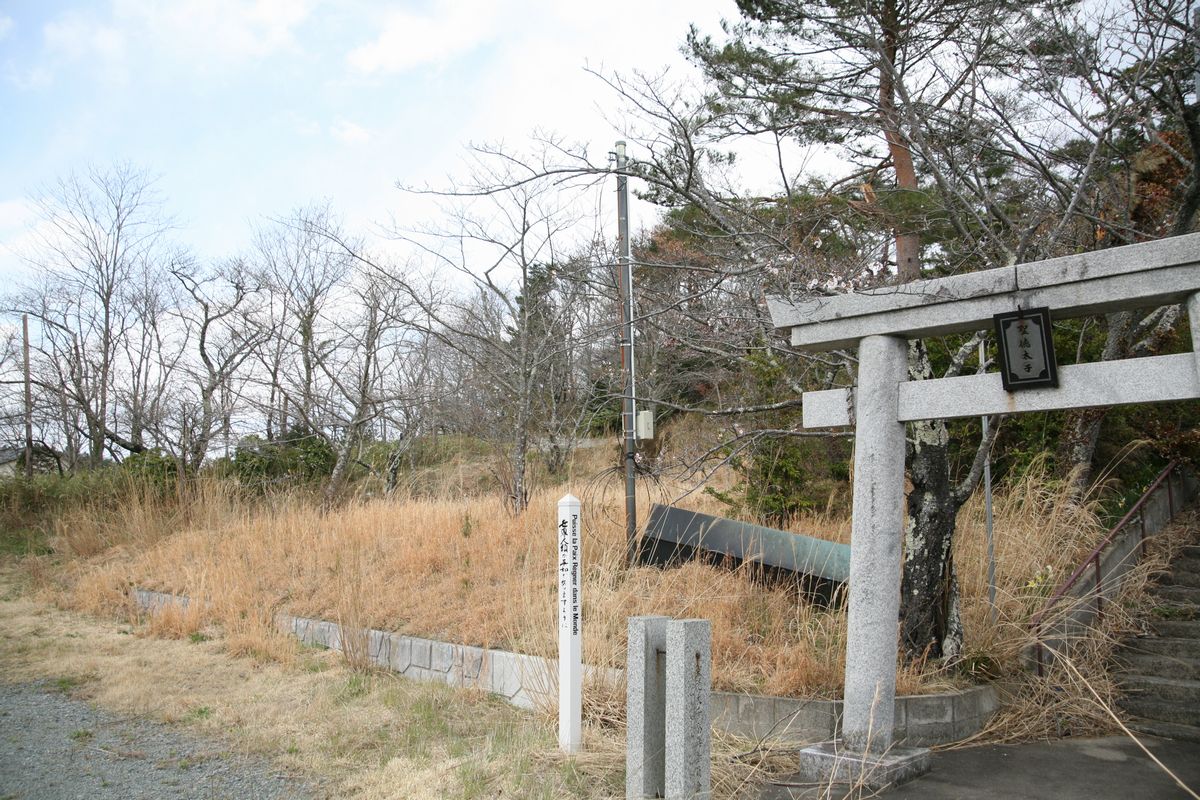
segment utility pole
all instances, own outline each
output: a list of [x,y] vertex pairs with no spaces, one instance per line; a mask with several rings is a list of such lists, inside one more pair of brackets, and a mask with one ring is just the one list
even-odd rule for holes
[[23,332],[23,354],[25,417],[25,445],[24,449],[25,463],[25,476],[27,480],[32,479],[33,472],[32,463],[33,448],[32,443],[32,403],[30,357],[30,344],[28,314],[22,314]]
[[622,421],[626,513],[627,557],[632,562],[636,555],[636,484],[635,480],[636,432],[635,383],[633,333],[634,306],[633,299],[633,272],[629,226],[628,187],[626,141],[617,141],[615,147],[617,182],[618,239],[617,280],[622,309],[621,347],[623,380],[624,385]]
[[[994,537],[993,496],[990,457],[990,451],[984,460],[985,524],[987,559],[987,573],[990,622],[994,625],[997,621]],[[985,372],[986,362],[986,341],[979,341],[979,373]],[[981,418],[983,442],[987,442],[989,434],[989,418],[984,414]]]

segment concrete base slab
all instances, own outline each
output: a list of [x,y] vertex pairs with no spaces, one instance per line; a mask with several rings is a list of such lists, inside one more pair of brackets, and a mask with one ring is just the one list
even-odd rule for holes
[[841,741],[832,741],[809,746],[801,750],[799,756],[799,771],[792,779],[776,782],[776,794],[766,796],[789,797],[806,797],[819,796],[833,787],[860,787],[874,791],[901,784],[927,772],[930,767],[930,750],[923,748],[895,747],[883,754],[865,754],[846,751]]

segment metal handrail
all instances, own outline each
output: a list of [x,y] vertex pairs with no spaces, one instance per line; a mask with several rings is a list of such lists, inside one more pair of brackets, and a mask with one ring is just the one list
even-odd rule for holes
[[1103,612],[1103,602],[1101,564],[1103,553],[1118,535],[1132,520],[1135,515],[1140,515],[1140,545],[1143,557],[1145,553],[1146,538],[1145,515],[1140,513],[1153,494],[1166,482],[1169,508],[1169,519],[1175,516],[1175,503],[1170,478],[1180,462],[1175,459],[1164,469],[1120,520],[1112,527],[1105,537],[1080,564],[1067,580],[1060,584],[1044,606],[1030,621],[1030,629],[1036,640],[1037,672],[1039,676],[1043,674],[1044,648],[1041,636],[1042,623],[1051,609],[1069,593],[1090,567],[1094,570],[1098,614]]

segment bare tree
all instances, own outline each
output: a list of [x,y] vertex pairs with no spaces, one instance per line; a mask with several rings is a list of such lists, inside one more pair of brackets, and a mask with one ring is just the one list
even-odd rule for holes
[[[544,435],[556,458],[563,459],[576,430],[564,436],[564,425],[581,419],[566,408],[569,399],[578,398],[572,364],[572,350],[595,333],[581,330],[577,311],[588,290],[587,275],[594,265],[574,252],[596,238],[592,235],[581,237],[578,230],[589,219],[571,206],[577,196],[551,181],[536,179],[537,168],[485,154],[472,164],[475,184],[449,190],[448,227],[396,234],[421,249],[444,279],[436,284],[420,284],[412,279],[394,279],[394,287],[405,293],[419,313],[410,323],[458,357],[463,385],[475,400],[464,424],[497,448],[493,471],[514,511],[523,511],[529,500],[529,453]],[[484,187],[506,187],[498,192]]]
[[191,270],[175,269],[174,277],[191,302],[178,310],[183,334],[194,357],[180,372],[187,376],[187,384],[179,389],[175,404],[172,444],[185,473],[196,475],[207,456],[214,437],[221,432],[228,434],[234,409],[232,403],[239,395],[239,375],[267,334],[248,322],[258,287],[241,262],[235,261],[199,276]]
[[345,239],[329,206],[315,206],[294,211],[291,216],[259,231],[256,250],[257,278],[269,294],[268,304],[256,317],[265,337],[258,354],[268,372],[269,399],[268,429],[275,420],[277,436],[286,434],[292,419],[302,428],[317,430],[321,422],[315,415],[318,404],[319,362],[332,334],[323,315],[342,287],[351,270],[352,258],[334,244],[328,234],[335,233],[338,239]]
[[[339,325],[341,339],[322,356],[318,366],[332,385],[331,400],[325,416],[333,420],[337,430],[335,441],[336,459],[323,493],[325,505],[331,505],[346,483],[350,468],[373,423],[384,416],[388,407],[412,402],[413,398],[389,393],[398,384],[386,380],[388,373],[413,364],[415,360],[405,358],[413,343],[403,336],[403,305],[402,298],[365,270],[358,273],[354,293],[355,311],[344,310]],[[388,485],[394,489],[394,473]]]
[[[727,42],[718,44],[694,31],[688,45],[716,92],[712,107],[732,138],[749,135],[836,146],[848,165],[848,176],[828,189],[873,228],[891,233],[880,258],[900,282],[918,278],[926,267],[952,271],[1002,265],[1098,244],[1079,240],[1106,219],[1108,239],[1118,232],[1102,186],[1113,176],[1112,153],[1143,105],[1133,87],[1162,70],[1169,37],[1181,38],[1165,19],[1183,19],[1156,1],[1139,4],[1157,14],[1065,4],[964,3],[948,0],[919,6],[897,2],[763,2],[741,0],[742,21],[726,26]],[[951,481],[947,428],[938,422],[910,425],[908,463],[914,489],[909,493],[901,631],[909,655],[954,657],[962,644],[950,544],[957,510],[974,484],[982,451],[978,450],[962,486]],[[913,342],[911,376],[917,379],[934,374],[924,342]],[[1159,311],[1142,320],[1142,332],[1170,330],[1172,313]],[[950,361],[951,371],[964,367],[961,350]],[[1123,26],[1124,36],[1107,33]]]
[[[160,306],[155,277],[173,255],[165,248],[167,224],[150,177],[127,163],[104,169],[93,167],[57,181],[33,201],[39,218],[34,246],[24,256],[39,272],[39,283],[10,301],[14,310],[26,312],[40,324],[39,358],[43,389],[58,393],[66,427],[73,427],[76,413],[87,442],[90,464],[99,464],[110,445],[134,453],[146,448],[140,437],[145,426],[144,416],[162,379],[156,349],[162,343],[155,331]],[[136,376],[122,433],[113,394],[122,356],[127,357],[130,376]]]

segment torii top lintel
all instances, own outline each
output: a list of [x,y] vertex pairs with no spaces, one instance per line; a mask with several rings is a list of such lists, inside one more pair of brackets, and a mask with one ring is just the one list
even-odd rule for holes
[[1025,308],[1050,306],[1057,319],[1182,302],[1200,289],[1200,232],[1177,237],[942,278],[924,280],[857,293],[792,301],[782,298],[769,298],[768,305],[775,328],[790,328],[792,345],[816,351],[853,347],[866,335],[894,335],[916,338],[974,331],[990,327],[994,314]]

